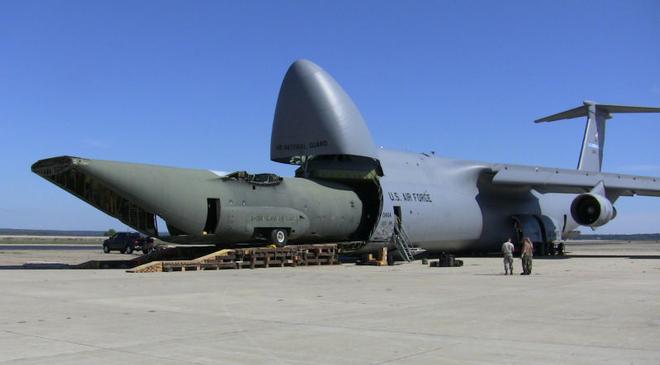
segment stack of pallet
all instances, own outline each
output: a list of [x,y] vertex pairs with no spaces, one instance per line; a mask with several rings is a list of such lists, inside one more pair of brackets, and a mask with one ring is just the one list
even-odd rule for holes
[[223,269],[262,268],[292,266],[329,265],[339,264],[337,244],[326,244],[324,245],[309,245],[289,246],[278,248],[255,248],[225,249],[191,260],[155,261],[138,266],[127,271],[132,273],[145,272],[217,270]]

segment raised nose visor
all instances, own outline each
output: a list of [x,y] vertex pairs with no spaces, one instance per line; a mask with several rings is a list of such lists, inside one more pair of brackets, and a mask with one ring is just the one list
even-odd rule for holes
[[98,177],[88,171],[87,167],[96,161],[76,157],[62,156],[38,161],[32,165],[31,170],[35,173],[90,204],[100,210],[118,219],[127,225],[146,235],[153,236],[158,236],[155,220],[155,214],[130,200],[123,194],[112,188]]
[[362,116],[350,97],[332,77],[316,64],[306,60],[298,60],[291,65],[286,74],[281,86],[276,107],[271,140],[271,160],[285,163],[300,164],[307,156],[332,155],[349,155],[360,156],[376,159],[376,150],[369,131]]

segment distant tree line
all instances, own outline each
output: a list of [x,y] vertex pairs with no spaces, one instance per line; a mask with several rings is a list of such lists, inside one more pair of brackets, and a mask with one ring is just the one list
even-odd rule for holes
[[13,235],[36,236],[100,236],[104,236],[109,230],[105,232],[103,231],[70,230],[48,230],[26,229],[18,229],[0,228],[0,235]]
[[569,239],[580,240],[599,240],[636,241],[651,241],[660,240],[660,233],[644,234],[580,234],[579,232],[576,234],[574,233],[570,235]]

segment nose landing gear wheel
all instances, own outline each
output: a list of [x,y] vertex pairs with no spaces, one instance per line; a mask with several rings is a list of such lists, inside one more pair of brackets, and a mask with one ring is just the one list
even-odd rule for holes
[[282,247],[286,246],[288,239],[287,235],[287,231],[283,229],[275,229],[271,231],[271,242],[277,246],[278,247]]

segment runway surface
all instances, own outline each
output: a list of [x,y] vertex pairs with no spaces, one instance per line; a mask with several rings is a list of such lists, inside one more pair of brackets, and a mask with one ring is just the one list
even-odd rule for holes
[[59,251],[82,250],[93,250],[100,251],[100,245],[56,245],[52,244],[48,245],[32,244],[23,244],[19,245],[7,244],[0,244],[0,251],[10,250],[17,251]]
[[[0,364],[117,364],[121,363],[196,364],[240,363],[251,364],[493,364],[660,364],[660,243],[568,244],[569,256],[562,258],[535,259],[533,276],[504,276],[501,258],[464,258],[463,268],[431,268],[418,262],[390,267],[360,267],[348,264],[342,266],[169,273],[131,274],[118,270],[11,270],[0,272]],[[0,266],[16,262],[17,252],[0,252]],[[92,255],[84,251],[71,251],[58,254]],[[105,256],[119,259],[127,255],[114,254]],[[520,271],[520,259],[516,260],[516,272]]]

